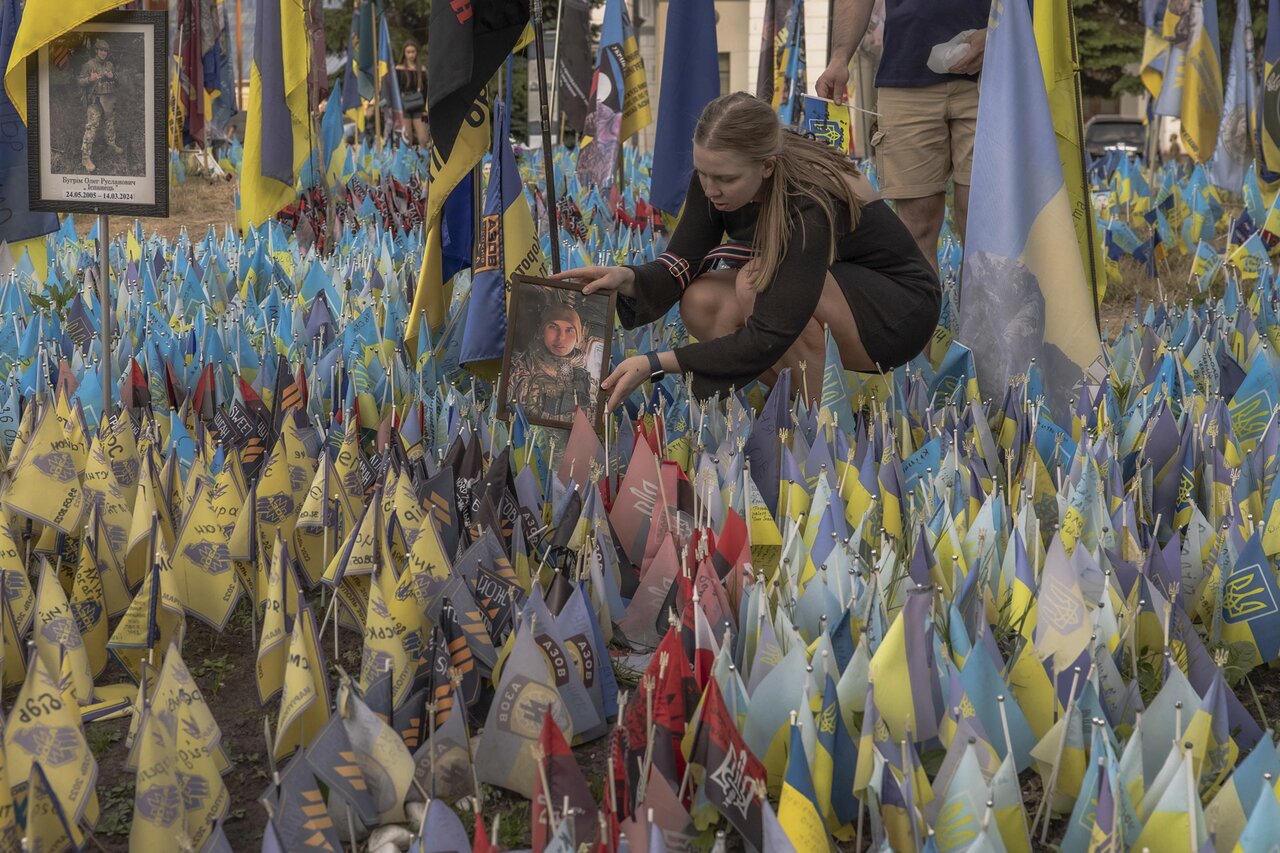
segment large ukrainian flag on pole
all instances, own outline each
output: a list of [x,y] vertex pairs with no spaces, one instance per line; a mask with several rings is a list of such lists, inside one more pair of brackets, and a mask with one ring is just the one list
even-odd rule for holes
[[1212,155],[1216,144],[1223,106],[1223,91],[1216,0],[1206,3],[1194,0],[1188,13],[1191,27],[1186,52],[1183,82],[1181,117],[1182,137],[1190,155],[1199,163],[1207,162]]
[[1105,294],[1106,280],[1102,240],[1097,231],[1082,148],[1084,127],[1076,34],[1070,0],[1034,0],[1034,29],[1061,163],[1086,277],[1098,305]]
[[1264,50],[1264,64],[1257,111],[1259,178],[1268,182],[1280,181],[1280,0],[1268,0],[1268,18]]
[[112,10],[121,5],[122,0],[62,0],[56,3],[28,3],[15,38],[4,80],[6,90],[18,114],[25,124],[27,115],[27,91],[26,60],[40,49],[99,14]]
[[993,0],[981,86],[962,284],[958,340],[973,350],[983,397],[1002,397],[1010,377],[1027,372],[1033,357],[1043,377],[1046,394],[1056,409],[1064,405],[1074,384],[1101,356],[1101,343],[1095,322],[1091,295],[1075,233],[1075,225],[1065,184],[1028,4],[1022,0]]
[[303,6],[295,0],[260,0],[256,12],[255,41],[245,133],[244,157],[240,177],[238,216],[238,227],[243,231],[270,218],[296,199],[296,186],[300,171],[311,151],[310,124],[307,83],[309,56],[309,38]]

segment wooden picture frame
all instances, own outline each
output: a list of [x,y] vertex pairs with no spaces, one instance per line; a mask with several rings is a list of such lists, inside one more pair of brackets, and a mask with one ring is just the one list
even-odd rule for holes
[[510,278],[511,294],[508,308],[507,335],[499,387],[499,417],[506,418],[519,403],[529,423],[568,430],[572,427],[577,406],[586,412],[598,434],[603,428],[604,404],[608,396],[600,392],[600,384],[609,373],[616,304],[616,292],[584,294],[582,282],[562,281],[516,274]]
[[[168,217],[169,176],[168,171],[169,95],[168,12],[118,11],[99,15],[43,47],[27,60],[27,119],[30,210],[157,217]],[[108,45],[104,56],[98,55],[98,42]]]

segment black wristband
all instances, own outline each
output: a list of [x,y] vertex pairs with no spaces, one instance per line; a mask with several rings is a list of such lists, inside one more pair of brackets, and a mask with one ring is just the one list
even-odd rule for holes
[[649,363],[650,373],[649,379],[653,382],[659,381],[665,376],[665,372],[662,368],[658,353],[650,350],[646,355]]

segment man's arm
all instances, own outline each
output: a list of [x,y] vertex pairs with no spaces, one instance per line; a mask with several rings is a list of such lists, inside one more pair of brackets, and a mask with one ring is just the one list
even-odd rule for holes
[[836,0],[834,18],[832,22],[832,50],[828,65],[816,82],[815,89],[817,96],[845,103],[847,98],[848,67],[855,51],[865,35],[874,6],[874,0]]

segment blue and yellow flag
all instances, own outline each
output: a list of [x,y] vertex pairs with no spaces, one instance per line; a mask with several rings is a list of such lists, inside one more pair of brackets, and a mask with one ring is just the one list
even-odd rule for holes
[[1222,624],[1222,639],[1228,643],[1243,642],[1255,648],[1261,660],[1268,661],[1280,656],[1280,591],[1257,534],[1253,534],[1241,551],[1232,570],[1221,583],[1220,601]]
[[663,107],[658,116],[653,156],[651,199],[654,205],[666,213],[678,214],[682,207],[692,171],[692,140],[697,121],[706,105],[720,95],[720,79],[715,21],[716,15],[713,0],[686,0],[668,5],[662,75]]
[[797,851],[813,851],[830,850],[831,844],[816,799],[800,728],[793,723],[790,730],[790,744],[788,761],[777,813],[779,824]]
[[1252,114],[1256,96],[1256,82],[1252,68],[1254,49],[1248,0],[1238,0],[1236,21],[1234,26],[1226,87],[1216,149],[1206,168],[1211,184],[1236,194],[1245,185],[1248,168],[1253,159]]
[[1209,160],[1215,149],[1223,107],[1223,95],[1216,0],[1206,3],[1201,0],[1195,0],[1185,15],[1190,24],[1190,36],[1187,41],[1183,80],[1181,119],[1181,135],[1188,152],[1196,162],[1203,163]]
[[957,340],[972,349],[983,397],[1001,399],[1010,378],[1026,372],[1033,358],[1045,379],[1045,392],[1055,410],[1063,408],[1073,386],[1101,355],[1101,344],[1094,317],[1091,293],[1077,245],[1060,237],[1075,231],[1028,7],[1026,3],[995,3],[992,7],[981,86]]
[[[16,259],[22,251],[15,243],[57,231],[59,226],[57,215],[53,213],[34,213],[29,210],[29,197],[26,134],[16,122],[23,120],[7,93],[0,93],[0,119],[6,128],[16,128],[17,132],[8,133],[8,143],[0,151],[0,193],[9,214],[0,225],[0,239],[8,241]],[[7,64],[10,57],[14,55],[15,41],[22,19],[22,6],[15,0],[5,0],[0,7],[0,65]],[[44,240],[33,240],[31,246],[44,245]],[[48,16],[48,12],[41,10],[35,17]]]
[[442,217],[445,205],[453,190],[482,158],[488,146],[491,126],[490,109],[483,93],[473,104],[459,131],[447,156],[438,149],[433,152],[430,163],[430,183],[432,190],[428,197],[424,218],[426,222],[426,243],[408,326],[410,333],[406,335],[406,349],[416,349],[418,325],[417,318],[425,315],[429,329],[434,331],[443,327],[449,300],[448,279],[444,277],[445,259],[442,244]]
[[1143,0],[1144,41],[1140,75],[1143,83],[1152,98],[1158,97],[1161,90],[1169,48],[1161,33],[1161,23],[1164,11],[1165,0]]
[[510,121],[505,106],[499,102],[495,114],[494,152],[480,235],[474,260],[474,276],[461,343],[459,362],[469,363],[502,359],[507,333],[507,282],[510,276],[520,274],[540,275],[544,270],[542,251],[509,138]]
[[807,67],[805,53],[805,20],[803,0],[794,0],[786,20],[786,27],[775,36],[774,57],[774,84],[772,92],[772,104],[785,125],[795,125],[798,119],[803,94],[807,88]]
[[1102,241],[1094,215],[1083,153],[1083,116],[1079,61],[1074,20],[1069,0],[1034,0],[1033,22],[1056,140],[1085,274],[1099,305],[1107,289]]
[[840,153],[850,157],[854,154],[852,134],[851,108],[846,104],[837,104],[831,101],[814,96],[804,95],[797,130],[804,136],[824,143]]
[[300,4],[286,0],[267,0],[257,5],[254,54],[250,77],[250,88],[245,135],[244,161],[240,174],[238,227],[243,231],[272,217],[296,198],[296,185],[301,169],[311,152],[311,139],[307,84],[310,46],[308,40],[304,10]]
[[5,88],[16,112],[25,124],[27,117],[27,59],[65,34],[79,27],[91,18],[121,6],[119,0],[66,0],[56,3],[30,7],[34,14],[24,15],[14,37],[4,77]]
[[1259,100],[1257,110],[1258,156],[1258,178],[1267,182],[1280,181],[1280,0],[1269,0],[1268,7],[1267,35],[1264,43],[1262,84],[1259,88]]

